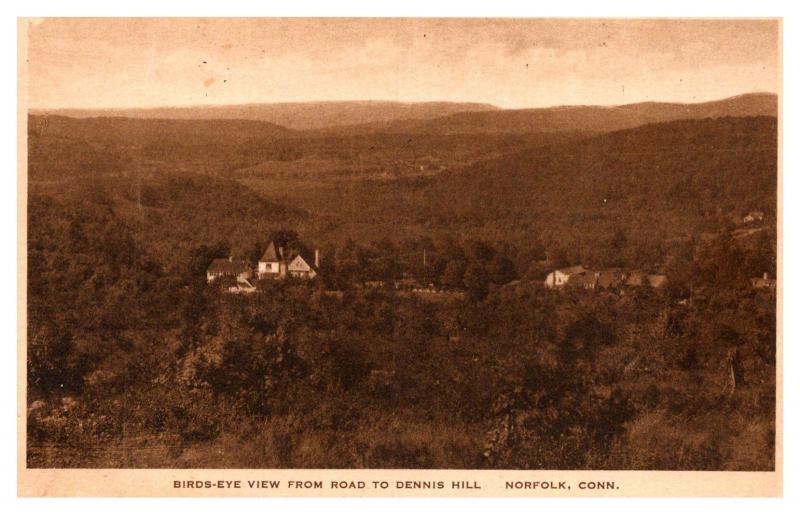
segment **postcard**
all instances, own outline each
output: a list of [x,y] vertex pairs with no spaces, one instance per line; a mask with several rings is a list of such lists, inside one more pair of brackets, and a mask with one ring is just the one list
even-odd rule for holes
[[19,496],[778,496],[782,495],[781,31],[781,19],[389,18],[28,18],[19,20]]

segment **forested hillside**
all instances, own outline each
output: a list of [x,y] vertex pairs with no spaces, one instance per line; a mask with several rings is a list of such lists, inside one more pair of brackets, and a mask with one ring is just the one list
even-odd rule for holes
[[[29,139],[28,258],[28,465],[32,467],[393,468],[769,470],[775,467],[775,291],[752,286],[751,278],[776,272],[776,120],[770,117],[683,120],[597,135],[502,136],[299,135],[247,122],[167,122],[148,120],[70,120],[33,117]],[[205,277],[211,259],[232,256],[256,263],[267,240],[290,234],[323,251],[318,280],[261,281],[252,295],[235,295]],[[554,268],[578,263],[659,271],[670,281],[663,289],[552,290],[542,287],[543,274]],[[395,280],[446,291],[425,295],[393,286]],[[749,210],[763,211],[764,219],[737,232]],[[384,173],[399,161],[417,174]],[[321,162],[316,174],[303,165]],[[358,175],[370,166],[381,174]]]
[[[181,171],[214,175],[230,178],[275,178],[333,180],[356,178],[392,178],[435,174],[446,169],[460,169],[476,161],[518,150],[578,139],[587,135],[581,132],[559,133],[540,132],[517,135],[466,134],[462,135],[359,133],[342,130],[298,132],[264,122],[237,120],[187,120],[100,118],[79,119],[49,116],[30,116],[28,130],[32,174],[46,173],[55,179],[61,170],[68,166],[87,174],[97,171],[105,174],[120,169],[136,170]],[[47,151],[37,151],[45,145]]]
[[771,220],[775,219],[777,180],[777,126],[774,117],[691,120],[644,126],[576,142],[516,153],[497,159],[479,163],[462,173],[443,174],[430,182],[420,201],[429,207],[427,213],[436,224],[451,225],[455,220],[478,229],[484,237],[518,240],[536,237],[552,251],[574,252],[568,260],[608,261],[618,249],[608,246],[620,231],[628,245],[625,251],[646,250],[649,245],[720,230],[753,209],[763,210]]
[[78,119],[55,116],[28,116],[28,126],[31,174],[44,173],[57,176],[60,169],[70,167],[85,174],[97,172],[105,174],[118,170],[141,170],[182,171],[213,174],[225,170],[249,166],[265,160],[291,160],[299,157],[297,147],[284,141],[294,132],[283,127],[264,122],[237,120],[144,120],[120,118],[98,118]]
[[652,267],[661,266],[678,245],[731,227],[753,208],[765,212],[770,225],[774,227],[777,184],[777,123],[773,117],[756,117],[674,121],[557,143],[508,149],[503,156],[479,161],[465,167],[428,176],[339,182],[278,180],[250,174],[242,182],[265,195],[330,219],[333,229],[319,235],[323,240],[340,244],[348,238],[375,240],[387,236],[396,240],[424,235],[436,238],[475,238],[508,243],[517,248],[516,268],[535,277],[543,271],[536,261],[547,260],[552,264],[586,263],[598,266],[621,265]]

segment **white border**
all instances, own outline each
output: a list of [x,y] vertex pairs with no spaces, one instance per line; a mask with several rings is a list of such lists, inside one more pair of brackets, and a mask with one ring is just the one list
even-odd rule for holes
[[[796,139],[797,108],[792,93],[799,90],[796,73],[797,24],[790,3],[765,0],[699,4],[696,0],[672,0],[666,5],[636,1],[587,1],[528,3],[498,0],[476,3],[408,0],[387,6],[372,2],[353,1],[285,3],[266,6],[233,0],[219,1],[199,0],[188,3],[168,3],[163,0],[142,0],[122,6],[108,2],[74,0],[70,2],[28,1],[24,6],[4,9],[0,48],[4,62],[2,145],[5,166],[0,189],[0,231],[5,241],[0,257],[0,267],[10,276],[0,294],[0,306],[5,336],[0,346],[4,371],[0,376],[2,387],[2,449],[0,490],[6,513],[17,510],[67,513],[76,512],[138,512],[144,509],[180,509],[216,513],[230,502],[238,509],[275,512],[306,510],[333,512],[373,511],[406,512],[428,507],[476,512],[498,509],[520,511],[564,512],[581,511],[624,513],[689,511],[723,509],[727,512],[775,511],[779,512],[796,511],[800,481],[797,471],[797,374],[793,373],[797,360],[797,308],[798,275],[791,264],[799,262],[794,228],[800,223],[796,198],[800,198],[797,183],[796,151],[790,142]],[[399,16],[550,17],[784,17],[784,95],[783,99],[784,153],[784,348],[784,500],[671,499],[667,500],[629,499],[534,499],[488,500],[481,499],[399,500],[280,499],[146,500],[98,500],[16,499],[16,272],[16,16]]]

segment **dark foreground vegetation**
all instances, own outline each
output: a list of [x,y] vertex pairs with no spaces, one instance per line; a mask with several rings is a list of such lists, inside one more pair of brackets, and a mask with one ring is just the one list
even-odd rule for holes
[[[647,469],[768,470],[775,466],[775,292],[751,287],[751,277],[775,274],[775,121],[771,117],[677,122],[531,149],[529,141],[509,139],[507,155],[423,178],[376,182],[371,178],[337,190],[332,182],[273,195],[263,182],[258,192],[220,176],[228,152],[238,151],[249,167],[288,147],[261,141],[258,155],[229,145],[203,161],[216,167],[208,176],[179,171],[161,140],[135,124],[148,150],[92,136],[91,126],[73,137],[32,133],[28,211],[28,465],[32,467],[170,467]],[[254,262],[272,232],[290,228],[323,249],[319,280],[263,282],[259,294],[234,295],[204,281],[210,260],[231,255]],[[541,285],[546,271],[579,262],[596,266],[620,266],[664,272],[670,280],[665,289],[547,290]],[[386,285],[406,278],[466,294],[439,302]],[[743,236],[737,218],[753,208],[764,211],[764,220]],[[306,148],[341,149],[341,140],[326,134],[304,143]],[[382,237],[348,240],[352,226],[366,222]]]

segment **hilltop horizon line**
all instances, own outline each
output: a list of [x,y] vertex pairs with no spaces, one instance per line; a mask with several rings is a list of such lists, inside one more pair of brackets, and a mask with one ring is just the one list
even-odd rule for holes
[[480,107],[484,110],[507,111],[519,111],[549,109],[590,107],[611,108],[645,104],[693,105],[727,101],[745,97],[769,96],[778,97],[778,93],[770,91],[753,91],[719,98],[689,102],[662,100],[645,100],[626,103],[605,104],[579,103],[562,103],[545,106],[513,107],[505,107],[496,105],[489,102],[448,100],[430,100],[414,101],[379,99],[318,100],[234,103],[141,106],[107,107],[28,107],[27,112],[34,115],[64,112],[106,112],[175,110],[240,108],[263,106],[341,105],[370,105],[413,106],[456,105]]

